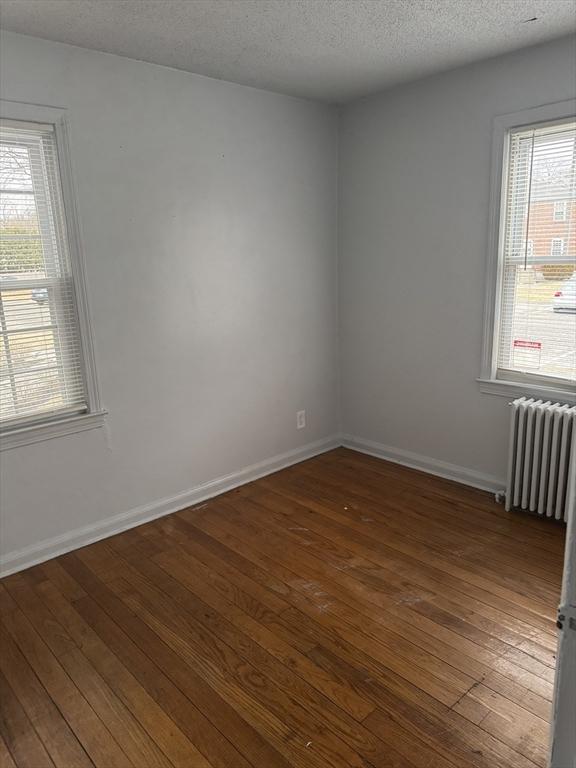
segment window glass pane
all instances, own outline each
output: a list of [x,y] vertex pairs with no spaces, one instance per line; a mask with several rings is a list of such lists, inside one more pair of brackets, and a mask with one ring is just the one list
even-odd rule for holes
[[9,380],[4,378],[7,383],[6,387],[0,391],[6,393],[6,403],[0,400],[0,408],[15,412],[14,403],[16,403],[16,413],[26,412],[31,413],[43,413],[61,409],[65,404],[61,389],[61,379],[60,372],[56,369],[44,371],[32,371],[15,375],[12,388],[8,386]]
[[36,199],[34,191],[29,147],[6,142],[0,145],[0,273],[1,277],[25,278],[34,275],[45,276],[43,252]]
[[41,416],[54,415],[62,411],[81,411],[87,408],[74,291],[70,267],[58,170],[58,162],[54,132],[48,127],[28,128],[3,120],[0,130],[0,419],[9,426]]
[[503,257],[497,359],[499,375],[505,378],[507,371],[530,374],[535,377],[552,377],[570,384],[576,382],[576,123],[513,131],[510,140],[501,249]]
[[25,328],[50,325],[52,317],[49,304],[49,292],[47,288],[28,288],[26,289],[13,289],[2,292],[2,303],[5,327],[8,332],[20,331]]

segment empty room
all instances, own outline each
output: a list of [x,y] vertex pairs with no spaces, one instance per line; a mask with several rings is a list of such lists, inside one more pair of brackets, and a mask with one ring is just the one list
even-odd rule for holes
[[576,0],[0,0],[0,768],[576,768]]

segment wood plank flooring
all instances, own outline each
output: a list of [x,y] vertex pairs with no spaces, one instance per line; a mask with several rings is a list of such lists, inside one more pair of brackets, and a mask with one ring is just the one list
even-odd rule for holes
[[556,646],[555,617],[561,577],[564,530],[558,523],[507,513],[487,494],[340,448],[201,504],[8,577],[0,583],[2,642],[0,658],[0,764],[9,768],[115,768],[516,768],[545,767]]

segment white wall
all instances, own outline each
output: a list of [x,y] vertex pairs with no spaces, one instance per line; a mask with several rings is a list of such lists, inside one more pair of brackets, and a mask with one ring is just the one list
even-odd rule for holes
[[507,398],[479,393],[476,378],[480,372],[486,256],[487,250],[492,121],[494,116],[575,97],[576,47],[572,39],[561,40],[472,65],[393,89],[344,108],[341,119],[340,178],[340,291],[343,432],[425,457],[423,464],[446,462],[463,468],[462,475],[498,484],[504,477],[508,422]]
[[[2,554],[24,552],[15,564],[66,546],[56,540],[44,551],[42,543],[87,527],[105,531],[109,520],[169,498],[164,507],[184,505],[189,490],[243,468],[330,437],[338,428],[336,265],[337,117],[328,107],[138,62],[5,32],[0,52],[1,98],[68,108],[102,398],[109,411],[107,427],[1,453]],[[490,143],[493,116],[573,97],[575,53],[570,40],[562,40],[408,84],[351,105],[341,111],[340,194],[340,320],[343,429],[346,433],[424,457],[433,468],[438,461],[457,465],[466,474],[499,483],[504,473],[508,415],[505,398],[480,394],[475,380],[479,373],[488,224]],[[308,429],[295,430],[295,411],[307,409]]]
[[[103,404],[109,409],[108,427],[2,452],[2,553],[12,553],[192,488],[250,465],[332,435],[337,428],[336,345],[336,213],[337,115],[328,107],[96,52],[6,33],[1,46],[1,98],[68,108],[72,149]],[[296,432],[296,410],[307,409],[308,428]]]

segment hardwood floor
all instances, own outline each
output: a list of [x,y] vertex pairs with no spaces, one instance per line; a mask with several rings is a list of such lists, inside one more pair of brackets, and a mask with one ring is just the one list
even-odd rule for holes
[[0,585],[0,613],[2,622],[0,764],[9,767],[251,768],[532,768],[545,765],[556,640],[554,620],[561,578],[564,528],[552,522],[504,512],[489,495],[341,448],[201,504],[6,578]]

